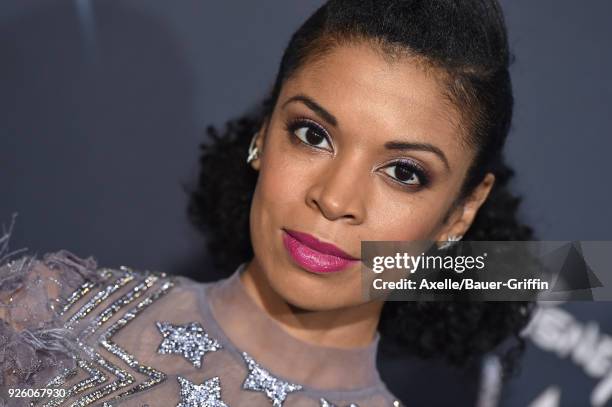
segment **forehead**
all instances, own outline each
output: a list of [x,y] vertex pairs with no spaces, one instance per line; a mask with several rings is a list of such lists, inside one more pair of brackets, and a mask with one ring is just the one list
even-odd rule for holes
[[369,139],[407,137],[414,141],[437,141],[438,145],[452,148],[462,144],[460,138],[460,113],[445,95],[445,90],[440,71],[425,65],[410,57],[402,57],[392,61],[371,45],[364,41],[335,47],[325,54],[307,62],[286,81],[280,94],[279,105],[297,93],[303,93],[311,97],[338,118],[338,129],[361,133],[368,132]]

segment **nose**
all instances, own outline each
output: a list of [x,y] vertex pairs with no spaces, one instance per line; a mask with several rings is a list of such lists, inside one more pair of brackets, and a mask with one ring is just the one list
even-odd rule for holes
[[357,159],[351,163],[346,160],[340,160],[338,156],[325,170],[318,174],[306,194],[306,202],[308,206],[321,212],[323,216],[329,220],[345,219],[349,224],[359,224],[364,221],[366,213],[365,199],[367,194],[364,182],[360,182],[359,177],[367,177],[367,173],[361,169]]

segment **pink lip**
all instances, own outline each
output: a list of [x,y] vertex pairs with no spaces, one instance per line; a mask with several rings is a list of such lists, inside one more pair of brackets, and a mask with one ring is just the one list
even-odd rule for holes
[[322,242],[313,236],[305,233],[283,229],[283,242],[285,247],[295,262],[302,267],[310,271],[317,273],[326,273],[340,271],[360,260],[351,256],[334,245],[329,243]]

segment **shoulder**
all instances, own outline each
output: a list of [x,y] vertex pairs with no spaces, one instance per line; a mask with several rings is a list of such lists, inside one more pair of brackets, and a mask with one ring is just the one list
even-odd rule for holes
[[18,258],[6,259],[0,263],[0,300],[4,306],[0,310],[0,318],[11,323],[17,327],[26,328],[29,320],[41,321],[53,318],[58,302],[70,292],[87,282],[89,287],[105,279],[105,273],[98,269],[96,260],[91,257],[83,259],[66,250],[47,253],[40,258],[36,255],[25,255]]
[[66,250],[45,254],[40,257],[36,255],[23,255],[16,257],[18,252],[6,253],[6,247],[0,247],[0,354],[5,356],[0,359],[0,372],[5,385],[15,385],[29,383],[39,383],[50,370],[64,368],[70,368],[75,355],[75,343],[73,334],[65,327],[60,317],[62,300],[69,297],[68,293],[74,291],[89,281],[99,281],[103,279],[103,274],[98,272],[97,264],[93,258],[83,259]]
[[[148,281],[169,278],[165,273],[135,270],[124,265],[118,268],[99,267],[97,262],[93,256],[81,257],[68,250],[63,249],[55,252],[49,252],[42,255],[27,255],[0,262],[0,300],[5,306],[0,314],[0,318],[7,319],[10,311],[23,306],[39,304],[40,308],[30,310],[29,314],[19,316],[40,319],[46,316],[51,318],[53,313],[62,314],[81,299],[97,294],[103,296],[96,291],[105,288],[105,294],[110,294],[132,281],[149,277]],[[112,282],[116,283],[114,287],[107,287]]]
[[26,255],[8,258],[0,253],[0,356],[0,375],[5,377],[5,384],[38,383],[44,382],[53,372],[70,367],[82,354],[81,339],[87,337],[82,333],[87,329],[92,332],[97,331],[96,337],[105,332],[104,328],[122,325],[118,319],[126,315],[134,315],[148,308],[167,294],[180,282],[165,273],[137,270],[124,266],[116,268],[100,267],[94,257],[80,257],[67,249],[41,255]]
[[[55,252],[49,252],[42,255],[26,255],[9,260],[0,258],[0,301],[3,305],[0,309],[0,318],[18,328],[27,328],[67,315],[80,309],[83,313],[87,314],[103,302],[121,298],[126,301],[134,301],[152,292],[156,293],[155,299],[161,297],[173,288],[179,287],[186,289],[199,284],[186,277],[170,275],[164,272],[136,269],[128,266],[110,267],[101,267],[93,256],[81,257],[68,250],[63,249]],[[70,322],[78,319],[77,315],[72,315]],[[58,318],[66,323],[66,318]]]

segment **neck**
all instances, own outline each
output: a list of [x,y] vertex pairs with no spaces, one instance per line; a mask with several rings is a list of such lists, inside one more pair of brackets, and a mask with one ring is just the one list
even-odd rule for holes
[[342,348],[351,348],[367,346],[374,340],[383,303],[379,301],[371,302],[329,310],[306,310],[296,307],[289,303],[271,287],[257,262],[253,260],[248,265],[240,277],[247,293],[252,299],[256,303],[287,332],[296,338],[315,345]]

